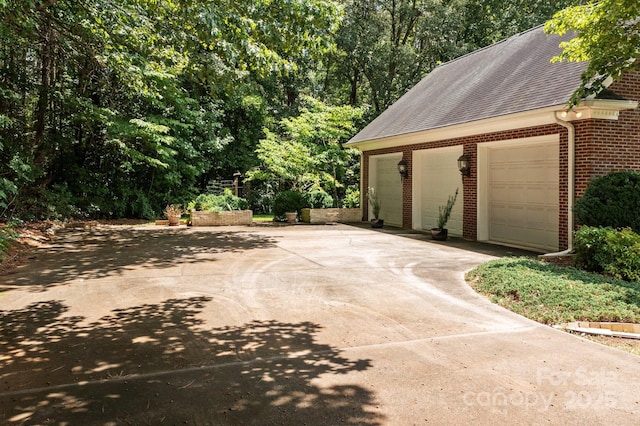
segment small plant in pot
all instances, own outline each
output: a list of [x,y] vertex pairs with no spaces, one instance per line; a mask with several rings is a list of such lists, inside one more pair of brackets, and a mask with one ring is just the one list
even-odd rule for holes
[[374,188],[369,187],[367,194],[368,201],[371,206],[374,218],[371,221],[371,226],[374,228],[382,228],[383,226],[384,220],[379,218],[380,209],[381,207],[381,203]]
[[274,215],[274,219],[278,221],[283,221],[285,220],[289,223],[295,223],[296,219],[304,205],[303,195],[300,192],[289,190],[278,193],[274,199],[272,211]]
[[177,226],[180,224],[180,220],[183,213],[182,207],[178,204],[170,204],[165,207],[164,213],[169,221],[169,226]]
[[438,207],[439,213],[437,227],[431,229],[432,238],[439,241],[443,241],[447,240],[448,236],[448,231],[445,227],[450,217],[452,210],[457,198],[458,193],[458,189],[456,189],[455,194],[449,197],[446,204]]

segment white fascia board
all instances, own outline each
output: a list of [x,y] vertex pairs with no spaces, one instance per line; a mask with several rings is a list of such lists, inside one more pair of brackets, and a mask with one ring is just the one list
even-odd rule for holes
[[346,143],[345,147],[366,151],[411,145],[472,136],[489,133],[533,127],[551,124],[556,124],[556,112],[564,114],[564,121],[574,121],[588,119],[600,119],[617,120],[619,111],[638,108],[638,102],[625,100],[594,100],[583,100],[579,105],[568,111],[567,105],[558,105],[535,110],[512,114],[439,128],[364,141]]
[[559,105],[536,110],[496,117],[439,128],[365,141],[346,143],[345,147],[354,148],[365,151],[432,142],[448,139],[467,137],[482,134],[550,124],[555,123],[554,112],[563,110]]

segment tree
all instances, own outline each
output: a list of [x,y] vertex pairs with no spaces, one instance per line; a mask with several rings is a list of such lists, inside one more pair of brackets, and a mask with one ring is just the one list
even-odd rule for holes
[[325,55],[324,65],[327,75],[323,83],[326,90],[335,103],[341,102],[356,106],[365,103],[372,104],[372,114],[379,114],[439,64],[486,46],[545,22],[558,10],[581,0],[525,0],[518,2],[502,0],[345,0],[345,17],[336,37],[337,51]]
[[356,132],[363,115],[364,109],[347,106],[329,106],[318,100],[310,97],[304,97],[301,112],[298,116],[281,119],[279,132],[275,133],[265,129],[266,138],[260,140],[256,153],[262,165],[248,173],[248,180],[266,182],[277,192],[291,189],[299,191],[321,189],[334,195],[334,199],[338,201],[344,196],[346,187],[357,184],[358,175],[357,170],[359,157],[353,149],[343,149],[342,144]]
[[332,36],[342,11],[336,1],[292,0],[276,6],[269,0],[223,0],[215,3],[202,0],[101,0],[90,2],[63,0],[0,0],[0,198],[0,216],[18,213],[24,217],[65,216],[73,215],[107,217],[152,216],[168,203],[181,202],[199,188],[210,173],[223,173],[255,164],[254,148],[263,127],[271,123],[269,116],[282,109],[300,88],[286,84],[307,61],[314,60],[332,46]]
[[585,97],[599,93],[606,85],[608,79],[617,80],[627,71],[638,68],[640,55],[640,3],[636,0],[601,0],[597,2],[591,1],[584,5],[573,6],[560,11],[545,25],[545,32],[562,35],[570,31],[576,33],[576,37],[559,45],[564,50],[552,60],[559,61],[567,60],[575,62],[588,61],[587,69],[583,72],[581,86],[573,93],[569,102],[570,106],[575,106]]

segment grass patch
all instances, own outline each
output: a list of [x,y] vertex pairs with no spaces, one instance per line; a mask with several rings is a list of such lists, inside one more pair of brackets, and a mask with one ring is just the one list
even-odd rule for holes
[[557,324],[575,321],[591,321],[640,322],[640,283],[624,281],[606,277],[572,268],[562,267],[528,258],[504,258],[488,262],[467,273],[467,279],[475,290],[488,297],[495,303],[533,320],[546,324]]
[[253,221],[265,222],[272,221],[273,221],[274,217],[273,215],[263,214],[261,215],[253,215]]

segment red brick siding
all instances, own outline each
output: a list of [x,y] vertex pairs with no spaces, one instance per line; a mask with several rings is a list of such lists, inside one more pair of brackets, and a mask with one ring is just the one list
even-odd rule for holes
[[[554,124],[543,126],[476,135],[470,137],[449,139],[438,141],[363,152],[363,189],[369,188],[368,173],[369,156],[402,152],[404,160],[408,163],[409,177],[403,181],[403,204],[402,208],[403,220],[403,227],[410,229],[412,225],[412,151],[462,145],[464,153],[471,157],[471,175],[463,179],[464,196],[463,217],[463,237],[474,241],[477,237],[477,144],[482,143],[531,137],[555,134],[561,133],[560,176],[560,207],[563,211],[560,215],[560,227],[559,231],[561,248],[565,248],[568,243],[566,234],[567,220],[567,131],[562,127]],[[368,220],[367,211],[363,220]]]
[[[628,170],[640,170],[640,109],[626,111],[621,111],[618,120],[586,120],[575,123],[576,133],[576,197],[581,196],[589,183],[593,178],[605,175],[613,171]],[[614,84],[609,88],[619,95],[630,100],[640,101],[640,72],[624,75],[624,78]]]

